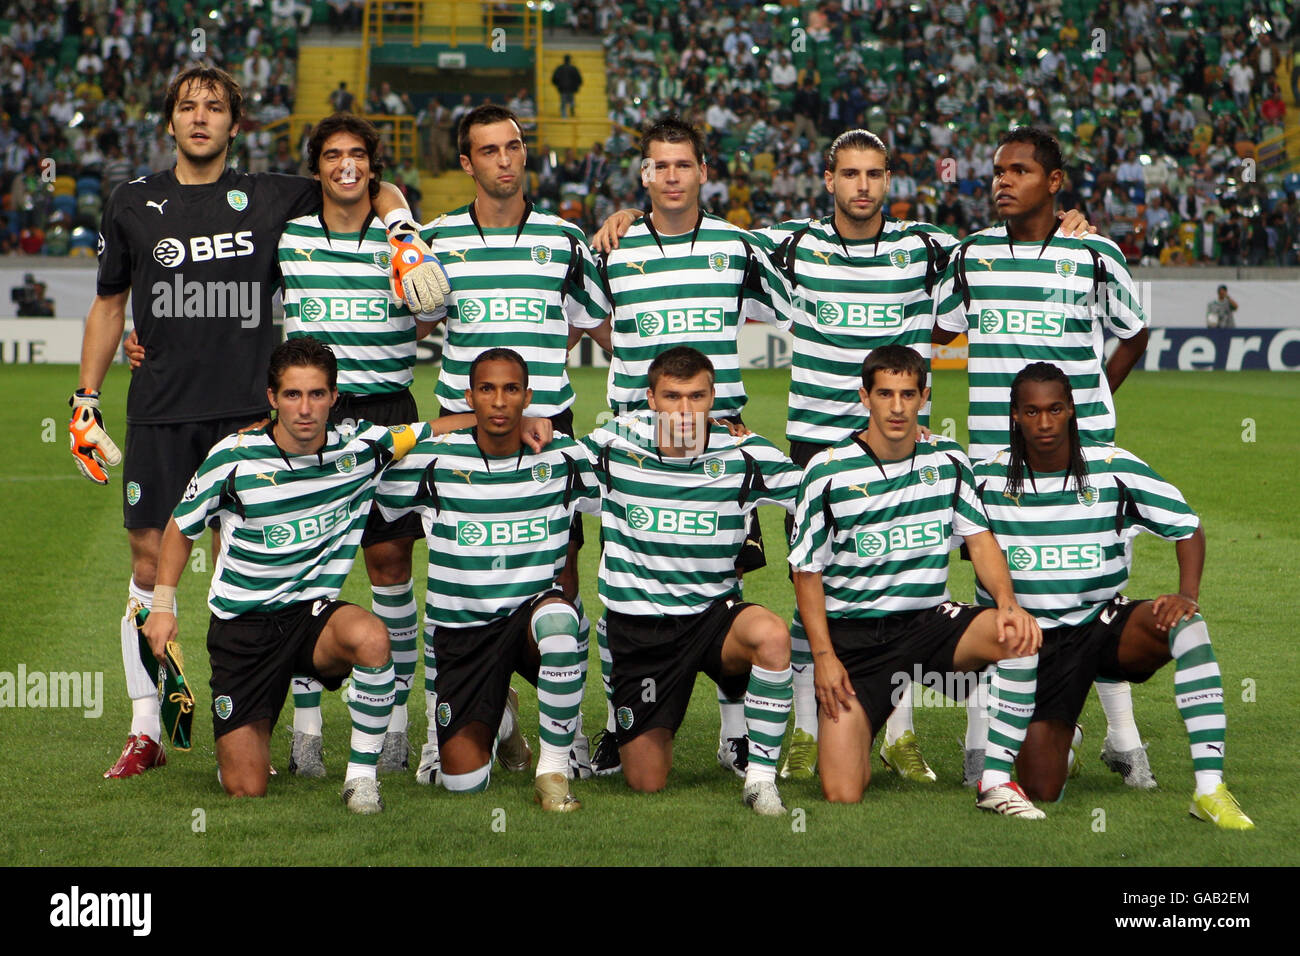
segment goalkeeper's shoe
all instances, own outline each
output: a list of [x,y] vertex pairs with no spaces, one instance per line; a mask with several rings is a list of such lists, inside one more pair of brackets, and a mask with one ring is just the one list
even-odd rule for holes
[[817,759],[817,741],[811,733],[796,728],[792,729],[790,741],[780,772],[781,779],[808,780],[814,778]]
[[151,768],[164,766],[166,762],[165,752],[161,744],[144,734],[138,735],[130,735],[122,752],[116,763],[102,775],[106,779],[116,779],[136,776]]
[[497,749],[497,758],[503,769],[512,772],[521,772],[527,770],[531,764],[532,754],[529,745],[522,732],[520,723],[518,697],[514,688],[510,688],[507,698],[507,709],[512,718],[513,729],[508,737],[499,741]]
[[571,812],[581,809],[582,804],[571,794],[568,778],[559,772],[542,774],[536,777],[534,783],[534,802],[540,805],[545,812]]
[[1103,746],[1100,756],[1103,763],[1112,771],[1120,774],[1125,784],[1136,789],[1155,789],[1158,785],[1152,772],[1144,744],[1131,750],[1122,752],[1112,749],[1108,736],[1103,742]]
[[395,223],[388,230],[392,256],[391,284],[394,294],[405,303],[412,312],[426,314],[432,313],[443,305],[451,290],[445,270],[420,236],[418,225],[406,218]]
[[984,790],[981,784],[978,790],[976,806],[980,809],[1020,819],[1033,820],[1045,818],[1046,814],[1032,803],[1015,782],[1008,782]]
[[1070,763],[1067,776],[1071,779],[1079,777],[1082,771],[1082,762],[1080,753],[1083,737],[1082,726],[1076,723],[1070,747]]
[[745,778],[749,757],[749,736],[730,737],[725,740],[720,739],[717,754],[719,765],[725,770],[731,771],[741,778]]
[[341,797],[350,811],[359,814],[367,815],[380,813],[383,809],[383,803],[377,779],[368,777],[355,777],[345,782]]
[[390,772],[403,771],[409,769],[409,745],[408,736],[406,731],[386,733],[380,757],[377,766],[378,772]]
[[1189,814],[1196,819],[1206,822],[1210,822],[1223,829],[1238,830],[1254,829],[1254,823],[1243,811],[1224,783],[1220,782],[1216,789],[1209,794],[1194,796],[1189,809]]
[[326,776],[326,770],[323,760],[323,741],[321,735],[310,734],[294,730],[289,765],[290,774],[306,778],[322,778]]
[[883,738],[880,749],[880,755],[886,767],[904,779],[914,782],[928,783],[937,781],[936,775],[921,755],[915,733],[909,730],[904,732],[892,746],[887,744]]
[[99,393],[80,389],[68,400],[73,412],[69,427],[71,452],[81,473],[91,480],[105,486],[109,481],[105,466],[117,466],[122,460],[121,452],[103,428],[102,416],[99,409]]
[[423,785],[433,785],[437,783],[438,775],[440,768],[440,752],[436,743],[427,743],[422,746],[420,758],[416,773],[416,783]]
[[594,776],[606,776],[621,773],[621,759],[616,734],[607,730],[601,730],[591,738],[594,745],[591,757],[591,768]]

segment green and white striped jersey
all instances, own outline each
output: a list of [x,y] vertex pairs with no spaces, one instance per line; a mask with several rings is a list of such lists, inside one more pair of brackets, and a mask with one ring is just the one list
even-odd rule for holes
[[560,218],[536,210],[529,201],[518,228],[480,228],[471,204],[446,214],[426,226],[424,236],[449,276],[452,292],[445,308],[434,315],[447,317],[441,372],[436,391],[438,401],[451,412],[469,412],[464,397],[471,363],[482,351],[499,346],[515,350],[527,361],[533,397],[527,414],[550,418],[571,405],[575,397],[567,373],[569,327],[582,329],[599,327],[611,310],[592,254],[581,231]]
[[734,563],[745,541],[748,516],[759,504],[777,504],[791,511],[801,471],[767,440],[752,434],[737,440],[719,425],[710,428],[706,449],[695,458],[664,458],[657,452],[654,432],[655,412],[643,411],[618,418],[582,439],[603,494],[601,515],[603,547],[599,573],[599,593],[606,609],[628,614],[681,616],[702,612],[717,600],[739,595]]
[[[1095,441],[1113,444],[1115,432],[1114,404],[1104,369],[1103,326],[1122,339],[1133,337],[1149,324],[1124,259],[1114,242],[1096,235],[1073,240],[1053,233],[1048,242],[1009,243],[1005,225],[976,232],[954,253],[941,288],[936,323],[943,329],[968,334],[969,424],[970,457],[974,460],[986,459],[1008,443],[1009,386],[1017,373],[1027,365],[1041,360],[1057,365],[1070,377],[1081,436]],[[1094,291],[1094,260],[1103,266],[1109,279],[1104,295]]]
[[559,435],[539,454],[524,446],[516,456],[496,457],[485,455],[476,443],[474,427],[422,439],[400,463],[387,470],[375,499],[383,515],[391,521],[412,510],[421,516],[428,545],[428,583],[425,621],[433,628],[460,628],[481,626],[506,617],[531,598],[552,588],[565,560],[574,511],[598,512],[599,492],[584,450],[567,436]]
[[416,354],[415,316],[392,292],[389,279],[391,258],[389,241],[383,224],[373,219],[362,237],[360,233],[329,233],[317,213],[291,220],[280,237],[278,256],[283,279],[286,337],[309,335],[333,348],[338,361],[338,389],[345,392],[370,395],[398,392],[412,385]]
[[[1191,537],[1200,522],[1179,491],[1136,456],[1114,446],[1084,442],[1083,449],[1089,480],[1081,493],[1066,472],[1026,475],[1021,495],[1014,499],[1005,496],[1008,449],[975,466],[975,479],[989,524],[1006,555],[1018,603],[1037,618],[1043,629],[1089,623],[1128,583],[1132,557],[1131,541],[1144,530],[1171,541]],[[977,588],[977,602],[991,607],[993,601],[982,588]]]
[[324,446],[315,455],[289,456],[272,440],[272,424],[251,432],[231,434],[214,445],[192,478],[172,515],[182,533],[195,540],[203,534],[209,520],[219,516],[221,544],[207,602],[213,613],[224,620],[254,611],[267,613],[302,601],[336,598],[350,571],[384,467],[403,455],[429,427],[426,423],[385,427],[362,421],[353,429],[328,428]]
[[[928,367],[932,352],[931,335],[934,322],[934,299],[954,238],[931,224],[885,218],[880,235],[868,240],[841,239],[831,215],[819,220],[792,220],[755,232],[773,253],[793,237],[794,263],[784,253],[776,257],[790,283],[793,300],[793,348],[786,438],[830,446],[867,427],[868,412],[859,399],[862,363],[872,349],[885,345],[905,345],[922,354]],[[930,409],[928,401],[919,415],[919,423],[928,427]]]
[[715,396],[713,415],[727,417],[739,414],[747,399],[740,373],[736,339],[746,320],[754,319],[784,329],[789,327],[790,295],[784,276],[776,269],[757,237],[717,217],[703,213],[694,231],[667,237],[654,231],[647,216],[636,221],[605,260],[604,270],[613,304],[612,351],[607,398],[611,408],[620,414],[647,408],[648,369],[655,356],[676,346],[692,346],[707,355],[715,366]]
[[928,442],[918,441],[913,456],[897,461],[879,461],[858,435],[821,452],[810,461],[800,486],[789,563],[797,571],[822,573],[828,618],[868,619],[929,608],[948,600],[948,562],[953,536],[966,537],[989,530],[976,495],[969,463],[959,444],[934,435]]

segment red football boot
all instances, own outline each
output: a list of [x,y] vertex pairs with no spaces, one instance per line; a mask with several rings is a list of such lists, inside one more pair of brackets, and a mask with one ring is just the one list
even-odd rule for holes
[[131,734],[120,756],[114,766],[104,773],[104,778],[124,778],[138,775],[149,769],[166,765],[165,752],[161,744],[142,734],[138,736]]

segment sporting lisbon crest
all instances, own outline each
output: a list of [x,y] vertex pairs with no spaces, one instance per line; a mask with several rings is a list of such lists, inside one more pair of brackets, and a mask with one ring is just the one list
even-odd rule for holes
[[1058,275],[1064,278],[1070,278],[1076,275],[1078,270],[1077,264],[1072,260],[1058,260],[1055,265],[1055,270]]
[[357,464],[357,459],[354,453],[350,452],[336,459],[336,468],[339,473],[346,474],[354,470]]
[[126,497],[129,504],[133,506],[137,504],[141,496],[141,490],[138,483],[133,481],[128,483],[126,490]]
[[531,473],[533,480],[539,483],[544,483],[550,479],[552,473],[551,464],[543,462],[535,465],[531,468]]
[[921,481],[927,485],[932,486],[936,484],[939,478],[939,472],[933,465],[927,465],[920,470],[919,476]]
[[388,270],[391,266],[391,255],[389,251],[386,250],[382,251],[378,251],[373,254],[373,260],[376,266],[384,270]]
[[910,251],[900,249],[892,251],[889,255],[889,260],[897,269],[904,269],[910,264],[911,260]]
[[622,706],[617,709],[616,716],[619,726],[625,731],[631,729],[634,721],[634,717],[632,711],[627,706]]
[[532,261],[543,266],[549,264],[552,258],[552,250],[547,246],[541,244],[532,246],[531,253]]
[[216,716],[223,720],[229,719],[233,712],[233,705],[231,699],[228,695],[221,695],[214,700],[213,706]]
[[717,272],[721,272],[725,271],[728,265],[729,258],[727,254],[722,252],[713,252],[708,257],[708,261],[710,268]]
[[1077,497],[1080,504],[1089,507],[1093,505],[1100,499],[1097,490],[1091,486],[1086,486],[1077,492]]
[[438,705],[436,712],[436,718],[439,725],[444,727],[448,726],[451,719],[451,709],[448,703],[443,702]]
[[227,192],[227,201],[231,208],[237,212],[241,212],[248,207],[248,197],[242,190],[231,190]]
[[704,473],[711,479],[715,479],[721,477],[725,472],[725,463],[719,458],[710,458],[704,461],[703,467]]

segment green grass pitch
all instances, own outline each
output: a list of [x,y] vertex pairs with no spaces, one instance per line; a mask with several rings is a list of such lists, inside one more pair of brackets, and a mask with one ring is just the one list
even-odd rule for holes
[[[1223,671],[1229,720],[1228,780],[1259,829],[1227,834],[1187,817],[1192,772],[1184,732],[1172,699],[1172,667],[1135,690],[1137,717],[1161,786],[1154,792],[1131,792],[1096,759],[1105,723],[1094,696],[1083,713],[1085,770],[1043,822],[1030,825],[980,814],[959,782],[964,714],[958,707],[917,707],[916,721],[922,749],[940,777],[932,787],[902,785],[876,762],[872,787],[858,806],[828,806],[815,783],[781,785],[791,817],[759,820],[741,805],[739,780],[721,771],[714,757],[718,717],[712,685],[702,677],[676,745],[675,766],[665,793],[633,795],[619,776],[574,784],[585,808],[577,815],[547,816],[533,808],[529,775],[496,773],[486,794],[459,797],[415,785],[411,774],[384,778],[386,811],[377,818],[353,818],[338,799],[349,725],[338,695],[325,695],[327,779],[313,782],[288,777],[289,715],[274,732],[273,756],[281,771],[265,800],[228,800],[217,785],[208,712],[204,606],[211,562],[186,574],[180,589],[182,639],[200,702],[194,750],[170,754],[167,769],[124,782],[100,778],[121,749],[129,721],[116,632],[129,572],[117,473],[106,490],[80,479],[66,449],[67,396],[76,376],[71,366],[8,366],[0,378],[0,489],[0,672],[102,671],[103,716],[88,720],[78,708],[0,710],[5,784],[0,790],[0,865],[264,865],[401,864],[954,865],[1029,864],[1090,866],[1295,864],[1297,718],[1300,665],[1293,630],[1300,601],[1300,525],[1293,510],[1300,449],[1300,376],[1262,373],[1135,373],[1119,394],[1120,441],[1180,487],[1205,521],[1209,551],[1201,599]],[[793,611],[779,509],[763,509],[769,566],[746,581],[746,596],[788,616]],[[783,446],[785,371],[751,371],[748,425]],[[1155,596],[1177,587],[1172,545],[1142,536],[1129,595]],[[954,418],[956,438],[964,440],[964,373],[947,372],[935,380],[935,426]],[[603,371],[576,372],[578,431],[590,430],[602,408]],[[109,433],[123,441],[126,371],[114,367],[105,386]],[[603,724],[604,709],[594,642],[584,710],[589,732]],[[584,600],[596,612],[596,546],[586,547],[581,571]],[[342,597],[369,606],[366,576],[359,562]],[[434,369],[420,367],[416,394],[422,409],[433,409]],[[962,600],[972,597],[970,568],[954,560],[951,591]],[[413,741],[425,733],[420,670],[411,702]],[[518,678],[526,729],[537,713],[531,690]]]

